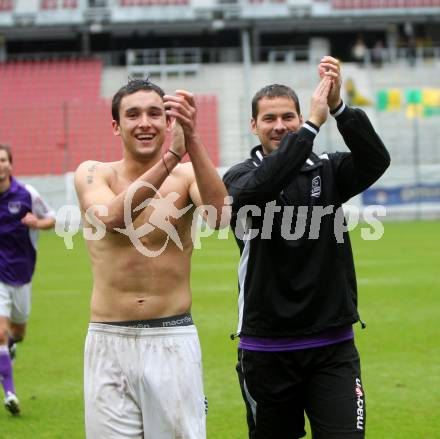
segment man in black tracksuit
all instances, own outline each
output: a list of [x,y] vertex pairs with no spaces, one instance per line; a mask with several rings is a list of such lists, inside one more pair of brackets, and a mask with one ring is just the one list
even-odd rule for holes
[[[266,86],[256,94],[252,103],[252,129],[262,143],[251,152],[251,158],[231,168],[224,176],[224,181],[233,200],[233,227],[241,253],[239,268],[239,361],[237,369],[246,406],[250,439],[296,439],[304,436],[304,411],[309,419],[314,439],[359,439],[364,437],[366,417],[364,391],[361,379],[359,357],[355,346],[352,325],[360,320],[357,308],[357,290],[353,256],[341,205],[370,186],[384,173],[390,162],[389,154],[363,111],[346,107],[340,97],[341,81],[339,61],[331,57],[324,57],[319,66],[321,80],[312,98],[309,120],[303,123],[297,96],[292,89],[279,85]],[[329,109],[350,152],[340,152],[318,156],[312,152],[314,138],[327,118]]]

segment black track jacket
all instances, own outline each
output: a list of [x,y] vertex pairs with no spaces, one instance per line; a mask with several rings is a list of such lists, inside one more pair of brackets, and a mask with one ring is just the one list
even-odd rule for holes
[[[357,310],[357,286],[352,251],[348,233],[340,228],[345,224],[341,204],[365,190],[379,178],[390,164],[390,155],[363,110],[346,107],[336,118],[338,129],[351,152],[326,153],[319,157],[311,151],[315,135],[305,127],[285,135],[276,151],[263,157],[261,145],[254,148],[249,159],[229,169],[223,180],[233,200],[233,214],[232,225],[241,254],[239,266],[239,312],[238,335],[276,337],[312,335],[327,329],[354,323],[360,319]],[[318,214],[325,212],[320,221]]]

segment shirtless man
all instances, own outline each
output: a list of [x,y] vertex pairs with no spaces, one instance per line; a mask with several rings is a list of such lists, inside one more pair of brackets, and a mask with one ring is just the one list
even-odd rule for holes
[[[174,96],[164,94],[160,88],[149,81],[133,80],[119,90],[112,100],[113,131],[123,142],[123,157],[121,161],[109,163],[85,162],[79,166],[75,176],[75,184],[83,213],[88,212],[86,226],[100,223],[105,229],[104,239],[87,241],[94,281],[91,305],[91,320],[86,341],[84,366],[85,412],[86,435],[88,439],[144,438],[155,439],[202,439],[206,437],[205,418],[205,399],[203,390],[201,354],[197,332],[191,317],[190,260],[193,246],[191,230],[195,208],[203,204],[213,206],[218,216],[206,215],[209,225],[217,228],[228,223],[228,215],[223,214],[226,190],[202,144],[196,126],[196,106],[192,93],[178,90]],[[134,229],[144,228],[146,232],[140,240],[145,249],[149,249],[156,257],[147,256],[133,245],[124,213],[124,199]],[[163,148],[166,133],[170,129],[175,118],[173,143],[164,154]],[[176,231],[182,245],[178,246],[165,232],[171,228]],[[193,163],[178,164],[187,151]],[[157,218],[165,218],[161,228]],[[170,209],[170,200],[174,200],[174,208]]]

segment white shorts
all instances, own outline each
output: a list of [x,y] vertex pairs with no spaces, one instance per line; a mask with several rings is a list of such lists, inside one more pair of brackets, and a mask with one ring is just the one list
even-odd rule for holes
[[9,318],[12,323],[23,324],[28,320],[31,308],[31,283],[29,283],[19,286],[10,285],[0,282],[0,316]]
[[206,439],[206,423],[205,398],[203,389],[201,351],[197,331],[195,325],[170,328],[139,328],[96,323],[90,323],[85,345],[84,372],[85,416],[86,439]]

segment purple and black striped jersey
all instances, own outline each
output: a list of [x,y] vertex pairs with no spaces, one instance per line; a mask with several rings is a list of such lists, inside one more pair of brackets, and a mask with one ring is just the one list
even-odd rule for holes
[[20,221],[29,211],[39,218],[55,217],[55,213],[41,197],[37,191],[31,186],[19,183],[15,178],[11,177],[11,184],[9,188],[6,192],[0,194],[0,281],[7,284],[17,286],[30,282],[35,268],[36,256],[36,247],[39,231],[35,229],[30,229]]

